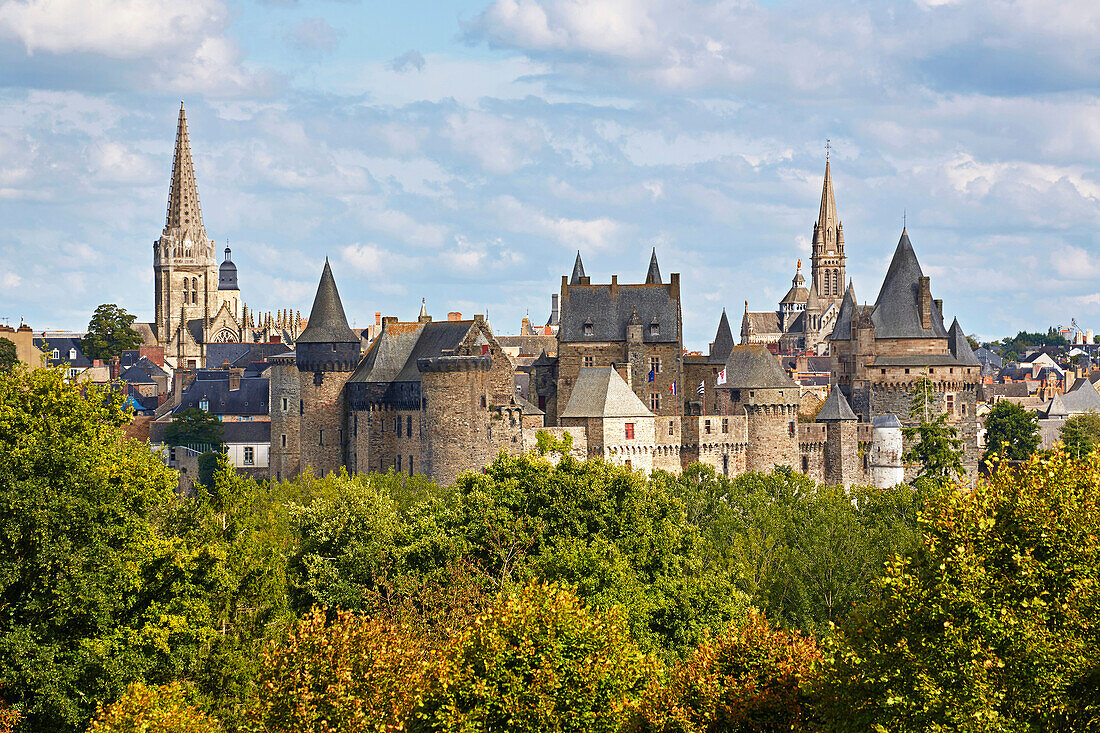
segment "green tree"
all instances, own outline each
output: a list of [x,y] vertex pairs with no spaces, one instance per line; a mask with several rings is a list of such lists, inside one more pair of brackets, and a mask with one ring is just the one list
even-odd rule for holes
[[0,372],[10,371],[18,362],[18,360],[15,343],[10,340],[0,336]]
[[170,445],[208,445],[216,448],[221,446],[224,433],[223,424],[216,416],[196,408],[189,408],[174,415],[171,423],[165,430],[164,440]]
[[832,661],[825,697],[831,731],[1093,731],[1100,721],[1100,568],[1100,455],[1094,453],[1078,461],[1059,451],[1048,457],[1036,456],[1014,470],[999,470],[970,491],[953,484],[937,488],[927,496],[921,519],[922,543],[913,554],[890,564],[874,598],[844,620],[826,646]]
[[1082,457],[1092,452],[1100,443],[1100,413],[1094,412],[1089,412],[1072,416],[1065,421],[1060,430],[1060,434],[1066,453],[1074,457]]
[[957,429],[947,423],[946,414],[936,415],[934,383],[926,377],[917,379],[914,385],[910,411],[910,418],[920,421],[918,425],[903,429],[904,435],[911,443],[903,458],[907,462],[921,464],[918,478],[939,482],[963,475],[962,456],[962,440],[957,437]]
[[122,308],[114,304],[102,304],[96,308],[89,323],[87,333],[80,343],[82,351],[87,358],[107,360],[119,355],[122,351],[139,348],[144,342],[140,334],[132,328],[136,316],[129,314]]
[[181,683],[175,682],[159,687],[149,687],[141,683],[133,683],[117,701],[105,706],[101,705],[95,717],[88,728],[88,733],[144,733],[151,730],[160,733],[215,733],[221,729],[220,725],[188,700],[187,690]]
[[132,680],[167,681],[187,667],[211,634],[200,599],[202,583],[180,567],[176,545],[164,532],[164,519],[175,506],[176,475],[144,444],[124,438],[122,428],[131,419],[119,395],[90,385],[68,385],[59,369],[0,373],[0,519],[0,686],[7,701],[19,707],[23,715],[20,730],[76,731],[84,727],[99,701],[113,701]]
[[986,461],[992,456],[1001,456],[1008,460],[1025,460],[1033,454],[1040,444],[1038,421],[1036,414],[1008,400],[1000,400],[992,409],[985,420],[987,450],[985,456]]

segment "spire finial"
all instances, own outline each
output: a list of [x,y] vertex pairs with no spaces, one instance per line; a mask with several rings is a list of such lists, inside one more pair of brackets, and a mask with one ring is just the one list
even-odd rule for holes
[[829,138],[827,138],[826,143],[826,151],[827,163],[829,162],[830,158],[831,146],[831,142]]
[[796,269],[799,270],[801,269],[801,261],[800,257],[797,261]]
[[903,233],[906,231],[907,227],[907,210],[903,208]]

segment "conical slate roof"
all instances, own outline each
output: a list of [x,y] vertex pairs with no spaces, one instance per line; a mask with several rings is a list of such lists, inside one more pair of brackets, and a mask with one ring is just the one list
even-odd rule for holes
[[651,417],[652,414],[612,367],[581,367],[568,403],[560,418],[570,418]]
[[306,328],[296,340],[297,343],[347,343],[358,342],[359,338],[349,327],[327,257]]
[[775,357],[762,345],[740,345],[732,348],[726,363],[727,380],[726,387],[733,389],[787,388],[797,386],[779,364]]
[[876,338],[947,338],[947,333],[942,323],[942,316],[933,304],[931,327],[926,329],[922,326],[919,299],[919,281],[923,274],[906,231],[904,228],[886,275],[872,314]]
[[974,354],[964,333],[956,317],[949,330],[948,342],[950,351],[957,361],[966,366],[970,366],[981,367],[981,363]]
[[571,285],[575,285],[580,284],[581,279],[585,277],[585,273],[581,257],[580,251],[578,250],[573,270],[569,283]]
[[178,121],[173,164],[173,169],[168,202],[164,235],[174,235],[181,239],[189,239],[196,243],[205,242],[206,234],[203,224],[191,151],[185,109],[181,102]]
[[854,287],[850,281],[842,302],[833,331],[830,337],[831,340],[850,340],[851,336],[851,326],[852,320],[855,314],[856,302],[854,291]]
[[655,248],[653,248],[646,278],[645,284],[661,284],[662,282],[661,275],[659,270]]
[[710,356],[712,357],[724,359],[728,356],[734,345],[734,341],[729,323],[727,317],[725,309],[723,310],[714,341],[710,345]]
[[855,414],[841,391],[838,387],[833,386],[827,399],[816,417],[816,422],[853,421],[858,420]]

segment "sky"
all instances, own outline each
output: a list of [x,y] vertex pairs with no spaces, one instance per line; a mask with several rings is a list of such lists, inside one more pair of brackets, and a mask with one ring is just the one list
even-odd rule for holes
[[244,299],[253,310],[309,309],[325,257],[330,259],[349,320],[365,327],[377,312],[413,320],[425,298],[430,314],[487,313],[496,333],[516,333],[525,314],[541,324],[579,249],[592,282],[642,281],[654,246],[663,273],[681,272],[685,345],[705,350],[725,307],[736,332],[747,299],[752,310],[773,309],[789,287],[798,258],[808,260],[829,141],[837,204],[857,299],[873,303],[904,221],[934,294],[967,331],[987,339],[1071,322],[1100,330],[1100,4],[1092,0],[866,0],[862,1],[608,0],[0,0],[0,322],[42,329],[83,329],[97,304],[115,302],[147,322],[153,315],[152,245],[163,227],[178,107],[185,102],[204,220],[209,236],[232,247]]

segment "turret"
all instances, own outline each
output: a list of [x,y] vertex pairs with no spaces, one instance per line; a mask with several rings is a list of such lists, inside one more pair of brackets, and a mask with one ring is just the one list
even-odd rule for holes
[[794,467],[798,458],[797,429],[796,423],[800,400],[799,388],[786,373],[772,354],[762,345],[733,346],[726,363],[727,383],[718,389],[728,393],[734,414],[747,415],[747,429],[746,470],[768,472],[776,465]]
[[296,358],[298,369],[304,372],[351,372],[358,363],[360,348],[360,339],[349,327],[327,257],[306,328],[296,340]]

